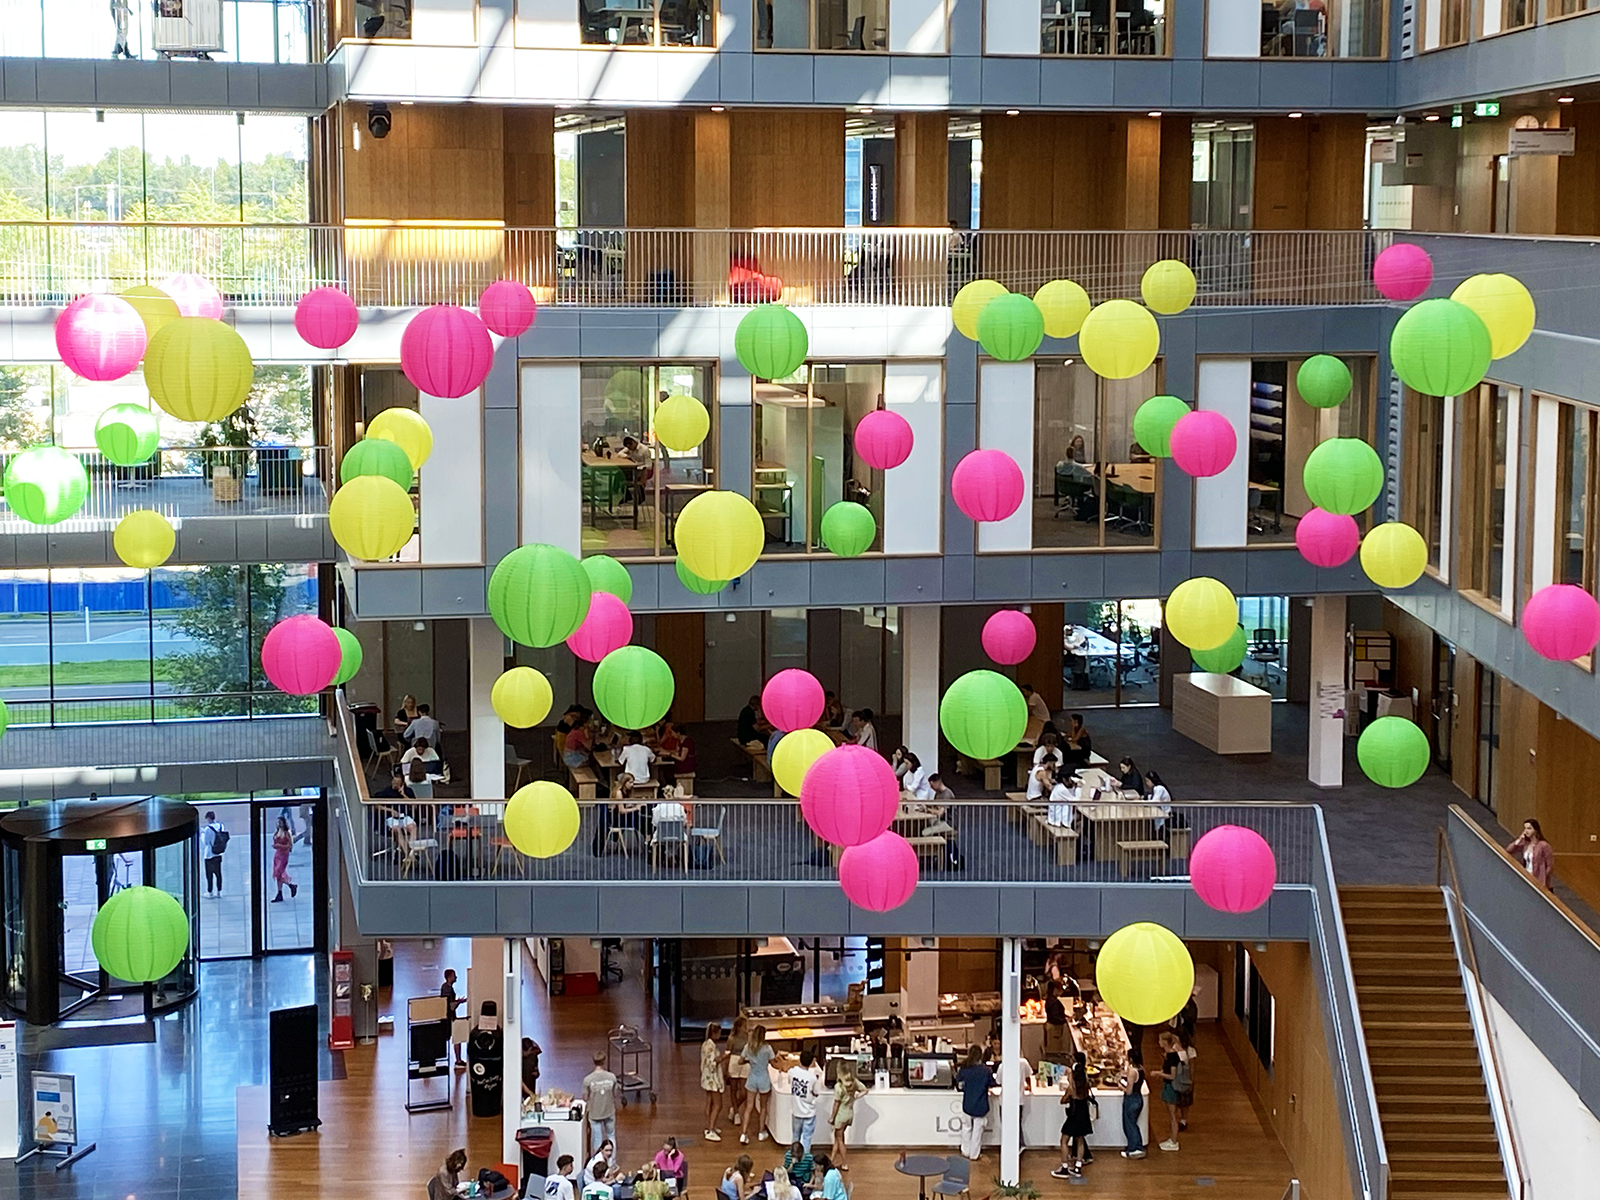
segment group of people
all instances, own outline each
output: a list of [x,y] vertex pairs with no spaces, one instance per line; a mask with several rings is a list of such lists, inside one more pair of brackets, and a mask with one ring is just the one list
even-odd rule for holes
[[[286,804],[278,816],[270,838],[273,854],[269,877],[276,886],[276,893],[269,902],[284,902],[283,889],[288,886],[291,900],[298,894],[298,884],[289,871],[289,861],[295,842],[304,839],[309,846],[311,829],[308,822],[303,834],[293,829],[293,808]],[[223,895],[223,867],[224,857],[232,836],[214,810],[206,810],[200,832],[202,861],[208,897]]]
[[835,1163],[829,1154],[812,1155],[795,1142],[784,1155],[782,1164],[760,1177],[756,1173],[753,1161],[748,1154],[741,1154],[733,1165],[725,1169],[718,1187],[719,1200],[755,1200],[759,1196],[771,1200],[809,1200],[812,1196],[825,1200],[848,1200],[849,1194],[841,1173],[849,1167]]
[[[844,744],[860,745],[879,752],[878,734],[875,725],[875,714],[872,709],[846,710],[833,690],[824,690],[824,712],[817,724],[818,728],[837,731]],[[764,745],[769,759],[784,732],[773,725],[761,710],[761,696],[752,694],[737,716],[736,737],[741,745]]]
[[613,797],[619,797],[650,781],[653,775],[694,775],[697,769],[695,744],[692,737],[680,731],[670,719],[646,730],[619,730],[597,727],[594,711],[583,705],[575,703],[565,711],[555,727],[556,744],[563,764],[573,770],[589,767],[597,750],[610,749],[619,767],[611,790]]
[[448,779],[448,772],[439,749],[442,726],[426,703],[419,704],[414,695],[406,694],[392,721],[392,728],[402,752],[392,771],[387,787],[374,792],[374,798],[433,799],[435,782]]

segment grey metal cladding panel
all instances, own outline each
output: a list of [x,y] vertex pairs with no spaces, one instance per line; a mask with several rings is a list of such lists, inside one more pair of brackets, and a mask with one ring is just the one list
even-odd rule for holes
[[1173,102],[1173,63],[1169,61],[1142,61],[1135,59],[1121,58],[1114,60],[1114,82],[1111,101],[1118,107],[1154,108],[1165,109]]
[[75,532],[53,532],[48,535],[48,561],[50,565],[62,566],[77,565],[85,566],[106,565],[115,561],[109,532],[102,530]]
[[1101,901],[1102,931],[1107,934],[1133,922],[1148,921],[1160,924],[1181,936],[1185,935],[1186,900],[1192,890],[1186,885],[1143,884],[1105,886]]
[[749,893],[745,887],[734,885],[712,886],[689,886],[681,888],[682,926],[684,935],[745,935],[751,927]]
[[873,912],[848,905],[848,928],[844,932],[859,936],[933,935],[937,927],[934,915],[937,888],[919,887],[907,903],[886,913]]
[[886,558],[885,563],[885,602],[892,604],[935,602],[943,597],[943,564],[938,556],[910,558]]
[[1308,308],[1304,309],[1286,309],[1274,314],[1271,319],[1255,319],[1259,314],[1252,313],[1252,350],[1257,353],[1300,354],[1309,347],[1320,348],[1324,346],[1326,329],[1325,313],[1323,309]]
[[118,61],[97,62],[94,66],[95,85],[93,98],[97,103],[108,106],[135,108],[153,106],[168,106],[172,104],[173,64],[165,60],[154,62]]
[[183,782],[186,789],[193,792],[229,792],[237,789],[239,783],[237,770],[234,764],[228,763],[210,764],[183,764]]
[[999,935],[1006,929],[1001,923],[1001,895],[1008,889],[1003,886],[954,885],[929,887],[933,901],[933,928],[939,935]]
[[753,53],[752,98],[755,102],[765,104],[809,104],[813,102],[813,56],[806,54],[773,52]]
[[653,352],[659,337],[661,317],[656,310],[641,308],[618,308],[610,311],[610,320],[581,320],[579,334],[579,354],[584,357],[624,357],[646,355]]
[[1171,105],[1181,110],[1199,108],[1202,102],[1204,63],[1196,59],[1183,58],[1172,60],[1170,80]]
[[1090,885],[1063,885],[1065,886],[1034,889],[1034,920],[1036,933],[1049,937],[1101,936],[1103,928],[1101,909],[1102,888]]
[[986,106],[1038,106],[1041,102],[1041,59],[1024,57],[986,57],[981,60],[981,102]]
[[0,537],[0,567],[13,567],[18,565],[17,550],[20,538],[13,536],[8,537]]
[[976,570],[976,559],[969,554],[947,555],[943,558],[942,578],[943,600],[948,603],[971,600],[974,596],[974,582]]
[[969,106],[981,103],[982,89],[983,59],[973,56],[961,56],[950,59],[950,101],[953,106]]
[[760,560],[746,578],[749,603],[759,607],[808,607],[811,602],[811,574],[812,562],[806,560],[790,561]]
[[1268,938],[1275,940],[1310,940],[1312,915],[1311,892],[1306,888],[1276,888],[1268,904],[1269,927]]
[[267,787],[271,789],[319,786],[323,785],[323,760],[303,760],[299,761],[270,761],[266,762]]
[[[264,517],[254,518],[239,518],[235,520],[235,544],[242,561],[253,563],[275,561],[295,561],[291,559],[274,560],[269,557],[268,538],[269,519]],[[321,537],[316,535],[316,546],[320,549]]]
[[812,560],[810,589],[812,606],[862,605],[885,602],[885,573],[883,560],[843,560]]
[[1316,590],[1320,592],[1368,592],[1376,589],[1360,567],[1358,558],[1354,558],[1348,563],[1338,568],[1317,568],[1316,573]]
[[37,66],[40,60],[30,59],[6,58],[4,62],[4,98],[9,103],[32,103],[37,101]]
[[1237,595],[1245,593],[1247,552],[1243,550],[1197,550],[1191,553],[1191,569],[1194,575],[1210,576],[1222,582]]
[[1333,64],[1330,106],[1335,109],[1354,109],[1370,112],[1377,111],[1379,107],[1387,108],[1392,101],[1394,89],[1395,67],[1387,61],[1347,62]]
[[409,568],[372,568],[360,568],[355,572],[357,580],[356,606],[358,619],[365,620],[387,617],[402,617],[413,616],[422,612],[422,571]]
[[524,358],[563,358],[577,356],[579,352],[581,318],[584,310],[550,305],[542,309],[535,324],[518,338],[518,354]]
[[754,55],[750,53],[732,52],[724,49],[716,55],[721,97],[724,101],[733,102],[750,101],[753,96]]
[[89,60],[57,59],[40,59],[36,65],[36,80],[37,100],[42,104],[66,104],[92,102],[95,88],[95,63]]
[[1039,103],[1050,108],[1092,109],[1108,107],[1115,102],[1113,96],[1117,79],[1115,66],[1111,60],[1097,61],[1093,59],[1048,57],[1038,60],[1039,86]]
[[1573,1085],[1585,1106],[1594,1114],[1600,1114],[1600,1058],[1591,1055],[1584,1058],[1581,1064],[1579,1078]]
[[784,932],[790,928],[785,925],[785,903],[787,889],[780,886],[752,885],[745,890],[751,929],[760,929],[775,932]]
[[1291,543],[1285,548],[1253,548],[1246,552],[1246,590],[1249,595],[1300,595],[1315,591],[1318,581],[1319,568],[1305,560]]
[[1030,935],[1038,932],[1035,910],[1035,892],[1031,889],[1001,888],[999,892],[998,927],[1015,935]]
[[524,936],[532,930],[533,893],[531,887],[495,887],[495,930],[509,936]]
[[[265,533],[266,551],[271,556],[268,561],[296,562],[311,561],[322,557],[325,545],[326,517],[317,514],[308,525],[300,525],[292,518],[267,518]],[[244,557],[240,549],[241,561],[251,561]]]
[[872,104],[887,97],[890,80],[890,57],[886,55],[830,55],[817,55],[812,61],[812,100],[818,104]]
[[532,932],[539,935],[561,935],[566,934],[587,935],[599,928],[600,888],[589,886],[570,886],[532,887]]
[[662,611],[701,610],[708,608],[714,599],[694,593],[685,588],[677,576],[674,567],[659,567],[655,571],[656,587],[655,607]]
[[1104,595],[1110,597],[1154,597],[1160,593],[1160,557],[1157,552],[1146,552],[1109,553],[1104,556]]
[[[851,914],[852,907],[840,888],[832,886],[806,888],[790,887],[780,889],[783,910],[781,923],[769,932],[791,934],[822,934],[838,932],[850,932],[852,928]],[[752,903],[751,914],[753,920],[758,914],[757,905]],[[764,906],[760,915],[767,915]]]
[[1259,72],[1259,102],[1262,108],[1289,111],[1326,109],[1331,103],[1333,65],[1327,61],[1263,60]]
[[1195,352],[1199,354],[1249,354],[1254,347],[1255,327],[1255,314],[1247,312],[1228,312],[1217,310],[1207,310],[1203,319],[1197,318],[1195,324]]
[[626,929],[642,935],[674,936],[683,933],[682,890],[674,885],[648,885],[612,884],[599,888],[599,930]]
[[258,71],[260,83],[260,101],[262,109],[315,111],[327,105],[326,69],[319,64],[262,64]]
[[1009,601],[1032,598],[1032,556],[1024,554],[981,554],[975,559],[974,599]]
[[644,611],[658,607],[658,580],[669,574],[676,583],[676,574],[671,566],[663,567],[658,564],[632,564],[627,567],[632,585],[632,597],[629,605],[636,611]]
[[1185,889],[1182,935],[1189,938],[1226,940],[1260,938],[1268,938],[1270,929],[1270,918],[1266,905],[1252,913],[1236,914],[1219,912],[1206,905],[1192,889]]
[[1180,550],[1163,550],[1161,554],[1161,571],[1160,590],[1162,595],[1166,595],[1180,583],[1194,575],[1192,553],[1187,549]]
[[429,616],[463,616],[480,615],[486,612],[486,577],[483,567],[430,567],[422,570],[422,611]]
[[1087,553],[1079,554],[1060,553],[1056,554],[1036,554],[1032,556],[1032,572],[1031,597],[1043,601],[1082,599],[1097,599],[1105,596],[1105,565],[1109,556],[1102,553]]
[[237,548],[232,521],[226,520],[186,521],[178,531],[178,556],[182,561],[196,563],[220,563],[237,561]]
[[260,72],[258,66],[251,64],[237,64],[227,63],[229,100],[230,105],[248,110],[260,106]]
[[1249,60],[1235,61],[1208,59],[1203,62],[1201,93],[1203,107],[1220,111],[1237,110],[1253,110],[1260,105],[1260,63]]
[[405,885],[364,885],[356,891],[357,925],[359,931],[364,937],[397,936],[428,933],[418,929],[419,917],[419,905],[413,889]]
[[428,890],[428,913],[429,931],[437,935],[473,935],[492,934],[497,931],[497,907],[493,888],[461,887],[435,887]]

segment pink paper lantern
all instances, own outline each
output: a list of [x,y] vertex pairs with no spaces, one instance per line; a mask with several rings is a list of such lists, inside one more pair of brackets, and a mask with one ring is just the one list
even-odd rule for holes
[[207,279],[197,273],[181,273],[171,276],[159,285],[159,289],[175,302],[181,315],[205,317],[221,320],[223,313],[223,302],[219,292]]
[[353,337],[359,322],[358,310],[352,299],[341,290],[333,287],[319,287],[308,292],[297,303],[294,319],[295,328],[303,340],[313,347],[330,350],[343,346]]
[[1190,858],[1190,872],[1192,887],[1203,902],[1212,909],[1228,913],[1246,913],[1260,908],[1270,899],[1276,880],[1275,856],[1269,844],[1255,831],[1240,826],[1224,825],[1210,830],[1194,844]]
[[633,619],[627,605],[618,597],[610,593],[594,592],[587,614],[579,626],[566,640],[567,645],[577,657],[596,664],[611,652],[629,644],[633,635]]
[[761,712],[773,726],[784,732],[813,727],[822,716],[825,705],[825,694],[821,683],[811,674],[804,670],[790,668],[776,673],[766,684],[761,694]]
[[801,811],[812,831],[825,841],[839,846],[856,846],[872,840],[889,829],[899,806],[899,782],[887,761],[874,750],[854,744],[837,747],[820,756],[805,775],[801,791]]
[[1304,558],[1316,567],[1333,568],[1344,565],[1357,553],[1361,538],[1359,526],[1353,516],[1333,513],[1313,507],[1299,521],[1295,530],[1296,545]]
[[1001,521],[1015,513],[1022,503],[1026,486],[1020,467],[1007,453],[997,450],[975,450],[964,456],[954,469],[951,482],[951,492],[960,511],[974,521]]
[[1390,300],[1409,301],[1421,296],[1430,286],[1433,276],[1433,266],[1430,256],[1421,247],[1407,243],[1395,243],[1376,256],[1373,266],[1373,281],[1378,291]]
[[1589,654],[1600,641],[1600,603],[1582,588],[1567,584],[1555,584],[1541,588],[1532,595],[1523,607],[1521,623],[1525,639],[1535,652],[1552,661],[1569,661]]
[[1011,665],[1021,663],[1033,653],[1037,639],[1037,630],[1030,615],[1014,609],[1005,609],[996,612],[986,621],[981,634],[981,642],[986,654],[997,663]]
[[841,855],[839,870],[841,887],[852,903],[868,911],[887,912],[903,905],[912,897],[919,880],[919,866],[916,852],[902,835],[886,832],[866,843],[849,847]]
[[137,366],[146,349],[147,333],[138,312],[124,299],[113,295],[90,294],[75,299],[62,312],[55,325],[56,346],[64,364],[78,377],[93,381],[110,381],[126,376]]
[[1229,419],[1219,412],[1208,410],[1194,410],[1182,416],[1173,427],[1169,442],[1171,457],[1180,468],[1197,479],[1218,475],[1231,464],[1237,451],[1237,435]]
[[480,386],[491,368],[494,350],[488,329],[476,315],[458,306],[435,305],[423,309],[409,322],[401,337],[401,365],[406,377],[423,393],[435,397],[456,398],[464,396]]
[[888,470],[903,464],[912,452],[914,441],[913,429],[902,415],[886,410],[878,410],[869,413],[858,422],[854,436],[854,444],[858,456],[871,467],[880,470]]
[[531,291],[521,282],[513,280],[499,280],[489,285],[480,296],[478,306],[479,316],[490,331],[503,337],[516,337],[532,326],[536,318],[537,306]]
[[319,692],[333,681],[341,664],[342,647],[334,631],[317,617],[305,614],[282,619],[268,632],[261,645],[261,662],[267,678],[276,687],[287,694],[304,696]]

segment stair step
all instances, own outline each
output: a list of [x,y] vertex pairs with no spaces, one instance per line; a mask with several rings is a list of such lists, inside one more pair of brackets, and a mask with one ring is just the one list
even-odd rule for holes
[[1381,1118],[1387,1120],[1396,1116],[1481,1116],[1487,1119],[1491,1117],[1487,1095],[1480,1090],[1478,1095],[1441,1094],[1400,1096],[1391,1094],[1378,1096],[1378,1105]]
[[1392,1156],[1397,1153],[1423,1156],[1433,1160],[1458,1153],[1491,1152],[1497,1146],[1496,1135],[1491,1131],[1487,1138],[1475,1129],[1468,1127],[1448,1127],[1433,1131],[1424,1131],[1407,1122],[1385,1124],[1384,1130],[1386,1147]]
[[[1435,1094],[1445,1097],[1474,1097],[1481,1100],[1487,1098],[1487,1088],[1480,1072],[1463,1072],[1457,1077],[1426,1079],[1426,1086]],[[1403,1074],[1388,1075],[1374,1071],[1374,1081],[1381,1107],[1393,1100],[1404,1100],[1418,1097],[1418,1088],[1422,1085],[1417,1076],[1408,1071]]]
[[1391,1150],[1388,1155],[1392,1171],[1426,1170],[1435,1169],[1444,1164],[1467,1166],[1492,1170],[1498,1172],[1503,1170],[1502,1158],[1497,1151],[1472,1151],[1456,1148],[1447,1150],[1436,1146],[1431,1152],[1419,1147]]

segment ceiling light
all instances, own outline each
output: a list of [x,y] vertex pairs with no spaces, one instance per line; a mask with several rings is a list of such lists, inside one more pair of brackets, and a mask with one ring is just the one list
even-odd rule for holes
[[725,106],[719,105],[712,105],[710,111],[716,113],[725,112]]
[[1437,113],[1429,113],[1424,115],[1424,120],[1427,122],[1436,122],[1440,120],[1440,115]]
[[1292,111],[1287,114],[1290,119],[1300,119],[1303,115],[1303,113],[1298,111]]
[[875,110],[869,106],[860,106],[857,111],[863,114],[870,114]]
[[1159,111],[1148,111],[1147,116],[1151,118],[1160,118],[1163,114]]
[[1014,109],[1009,109],[1004,113],[1009,117],[1014,117],[1020,115],[1020,110]]
[[1561,104],[1570,104],[1575,102],[1575,97],[1568,95],[1564,96],[1557,97],[1557,102]]

